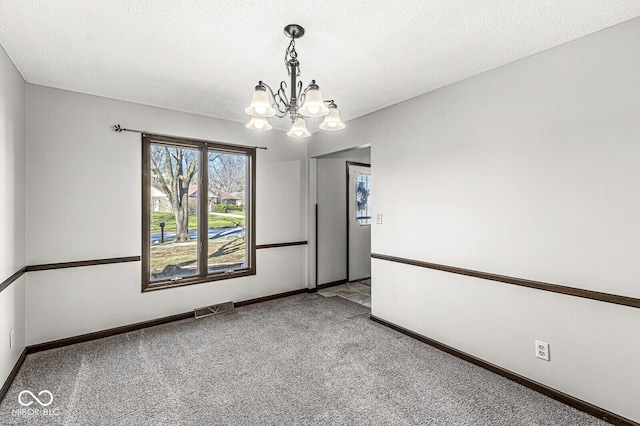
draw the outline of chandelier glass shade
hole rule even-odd
[[[300,66],[295,49],[295,40],[304,35],[304,28],[298,25],[293,24],[285,27],[284,32],[291,40],[285,54],[285,64],[291,80],[289,97],[286,93],[287,83],[282,81],[278,90],[274,92],[271,87],[262,81],[257,82],[252,98],[251,103],[244,111],[252,117],[246,127],[252,130],[267,130],[272,128],[266,118],[274,116],[282,118],[288,115],[293,125],[287,135],[295,137],[308,137],[311,133],[306,129],[305,117],[325,117],[323,122],[318,126],[324,130],[339,130],[344,128],[345,124],[341,121],[337,106],[333,100],[324,100],[319,87],[314,79],[303,91],[303,83],[296,78],[300,76]]]
[[[252,116],[249,122],[250,123],[247,123],[246,127],[252,130],[268,130],[272,128],[272,127],[268,122],[266,118],[267,117],[258,117]]]
[[[311,135],[308,131],[304,120],[301,116],[293,123],[291,130],[287,133],[287,135],[295,137],[307,137]]]
[[[318,86],[312,83],[309,87],[305,95],[304,104],[300,107],[299,112],[302,115],[308,117],[319,117],[327,115],[329,112],[329,110],[324,104],[323,98]]]
[[[253,117],[268,117],[272,116],[276,114],[275,110],[271,107],[268,95],[265,88],[261,86],[256,86],[252,99],[251,103],[249,107],[245,109],[245,112]]]
[[[345,124],[341,121],[340,117],[339,112],[336,105],[332,101],[328,107],[329,111],[327,115],[324,116],[324,120],[319,126],[321,129],[331,131],[340,130],[344,128]]]

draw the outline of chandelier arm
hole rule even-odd
[[[258,84],[261,86],[263,86],[268,89],[268,90],[271,94],[273,97],[273,91],[270,86],[266,83],[264,81],[260,80]]]
[[[305,96],[308,89],[302,90],[303,83],[302,81],[298,81],[298,89],[297,91],[299,95],[297,103],[297,106],[300,107],[304,104]]]
[[[289,109],[289,100],[286,94],[286,90],[285,90],[287,86],[286,82],[282,81],[281,80],[280,86],[276,94],[277,98],[282,105],[284,109],[288,111]]]
[[[308,84],[304,90],[303,92],[301,89],[302,85],[300,81],[300,86],[299,93],[300,91],[299,106],[301,106],[303,104],[307,93],[309,89],[312,84],[315,84],[315,80],[312,80],[312,82]]]
[[[284,114],[281,116],[277,114],[276,115],[280,118],[282,118],[287,113],[287,109],[286,108],[283,110],[279,103],[280,102],[284,103],[279,95],[279,91],[275,95],[272,89],[269,85],[262,81],[259,81],[259,84],[267,88],[272,100],[272,107],[277,110],[280,114]],[[286,105],[282,106],[286,107]]]
[[[274,104],[279,112],[285,114],[286,116],[286,114],[289,109],[284,100],[279,98],[278,100],[279,102],[278,104]]]

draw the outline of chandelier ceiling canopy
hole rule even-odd
[[[324,130],[334,131],[342,129],[346,126],[341,120],[337,106],[333,100],[324,100],[316,81],[312,80],[303,90],[303,82],[296,79],[301,75],[300,66],[295,48],[295,41],[303,36],[305,32],[304,28],[295,24],[291,24],[284,27],[284,32],[291,40],[286,50],[284,60],[286,68],[290,77],[290,96],[286,95],[287,83],[283,80],[275,93],[270,86],[260,80],[254,91],[251,103],[244,111],[252,117],[246,127],[252,130],[267,130],[273,128],[268,122],[267,118],[274,116],[282,118],[288,115],[292,123],[291,129],[287,134],[294,137],[308,137],[311,133],[306,129],[305,117],[325,117],[319,127]]]

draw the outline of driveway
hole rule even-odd
[[[209,228],[208,231],[208,238],[213,239],[231,235],[239,235],[244,234],[245,228],[238,226],[239,227]],[[151,244],[160,243],[161,237],[161,232],[152,232],[151,235]],[[175,239],[176,233],[172,231],[164,233],[164,242],[170,242]],[[198,230],[190,230],[188,233],[190,238],[193,240],[197,240],[198,234]]]

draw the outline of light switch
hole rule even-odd
[[[381,224],[383,223],[382,214],[383,213],[378,213],[376,216],[376,222],[377,224]]]

